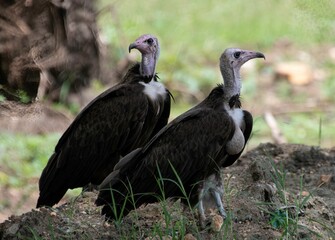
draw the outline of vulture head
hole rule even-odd
[[[257,52],[245,50],[234,48],[229,48],[225,50],[221,56],[220,61],[220,68],[230,68],[235,69],[238,71],[244,63],[254,58],[265,58],[264,54]]]
[[[142,59],[140,67],[140,72],[142,76],[147,77],[153,77],[155,74],[156,66],[160,51],[158,40],[155,36],[149,34],[145,34],[137,38],[134,42],[129,45],[129,53],[132,49],[136,49],[140,51],[142,55]]]
[[[240,69],[243,64],[250,60],[254,58],[265,58],[264,54],[258,52],[245,50],[234,48],[227,48],[222,54],[220,58],[220,68],[226,90],[226,98],[229,99],[233,96],[239,96],[240,94],[241,84]]]

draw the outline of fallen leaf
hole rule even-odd
[[[275,67],[275,72],[277,76],[278,77],[282,77],[288,79],[289,82],[294,85],[305,85],[311,83],[313,80],[313,73],[311,67],[305,63],[299,62],[285,62],[283,63],[278,63]]]

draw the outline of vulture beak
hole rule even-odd
[[[138,46],[136,42],[132,43],[131,43],[128,48],[129,52],[130,53],[132,49],[137,48],[137,46]]]
[[[242,50],[241,57],[236,61],[238,61],[238,65],[241,66],[248,61],[255,58],[264,58],[265,60],[265,57],[263,53],[252,51]]]
[[[266,59],[264,54],[260,52],[255,52],[255,58],[263,58],[265,60]]]
[[[262,53],[261,52],[247,51],[244,57],[243,58],[245,62],[251,59],[256,58],[261,58],[265,59],[265,55]]]

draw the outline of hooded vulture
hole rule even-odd
[[[86,106],[75,119],[59,140],[52,155],[43,171],[39,181],[40,194],[37,203],[37,207],[46,206],[52,206],[60,201],[68,189],[83,187],[89,184],[99,185],[112,170],[121,157],[135,149],[142,146],[162,128],[167,124],[170,111],[170,93],[158,79],[156,72],[156,65],[160,50],[157,38],[149,34],[141,36],[129,46],[129,52],[133,49],[140,50],[143,60],[130,68],[120,83],[102,93]]]
[[[251,133],[253,121],[252,116],[249,112],[241,109],[240,94],[241,85],[240,68],[244,63],[253,58],[265,58],[262,53],[231,48],[224,51],[220,59],[220,68],[225,85],[220,84],[212,90],[207,98],[197,105],[172,121],[162,129],[142,148],[137,149],[121,159],[107,178],[101,183],[96,205],[103,205],[102,213],[109,220],[126,216],[131,210],[143,204],[155,202],[165,198],[178,198],[182,200],[189,199],[191,205],[199,203],[200,222],[204,220],[201,207],[206,188],[214,191],[218,195],[220,202],[220,184],[206,184],[206,178],[217,183],[216,176],[220,168],[229,166],[235,162],[241,154]],[[220,214],[225,215],[221,201],[221,207]]]

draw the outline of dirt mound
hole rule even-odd
[[[0,131],[15,132],[23,133],[28,134],[43,134],[53,132],[63,132],[70,124],[72,120],[72,116],[67,116],[60,112],[52,109],[52,108],[38,101],[30,104],[24,104],[19,102],[7,101],[0,101]]]
[[[12,216],[0,225],[0,239],[29,238],[58,239],[62,238],[73,239],[83,238],[88,239],[119,239],[123,238],[140,239],[271,239],[277,239],[283,236],[287,239],[329,239],[334,237],[335,218],[334,214],[335,206],[333,198],[335,189],[335,149],[324,149],[302,145],[275,145],[269,144],[262,144],[255,149],[246,153],[236,164],[223,170],[225,191],[224,203],[228,214],[219,232],[214,226],[218,217],[214,210],[208,211],[212,224],[202,231],[198,225],[197,216],[195,212],[183,207],[179,201],[175,202],[169,201],[143,206],[130,214],[121,221],[106,223],[100,213],[100,209],[93,205],[97,193],[87,193],[57,208],[33,210],[20,216]]]

